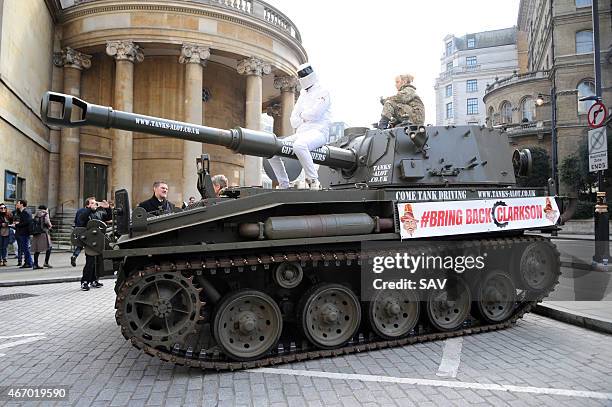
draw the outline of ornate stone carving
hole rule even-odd
[[[260,76],[266,73],[266,75],[271,73],[271,65],[255,57],[251,57],[242,60],[238,62],[237,69],[238,73],[242,75],[253,75]]]
[[[183,44],[181,49],[181,53],[179,59],[179,63],[183,64],[192,63],[200,64],[205,65],[207,60],[210,56],[210,47],[200,46],[196,44]]]
[[[266,110],[267,115],[272,117],[275,118],[281,117],[282,111],[281,105],[279,104],[276,104],[269,106]]]
[[[131,62],[142,62],[144,59],[144,54],[141,47],[130,40],[118,40],[116,41],[107,41],[106,51],[107,55],[113,57],[117,60],[127,60]]]
[[[281,92],[297,92],[298,81],[296,77],[292,76],[285,76],[283,77],[276,77],[274,80],[274,87],[281,90]]]
[[[53,54],[53,62],[56,66],[61,67],[69,67],[81,70],[91,68],[91,60],[92,56],[87,54],[82,53],[69,47],[67,47],[62,50]]]

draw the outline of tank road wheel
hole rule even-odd
[[[360,302],[352,290],[340,284],[330,284],[325,283],[315,286],[305,293],[300,304],[298,317],[302,322],[302,328],[308,340],[316,346],[323,349],[332,349],[340,346],[352,338],[360,325],[361,315]]]
[[[128,336],[135,336],[155,348],[162,347],[169,351],[177,343],[182,344],[186,336],[193,333],[200,318],[200,314],[203,304],[199,298],[200,290],[193,285],[191,277],[185,277],[179,272],[158,272],[136,280],[132,286],[124,286],[126,290],[125,299],[120,321],[122,326],[129,331]]]
[[[213,324],[213,331],[216,342],[220,345],[226,355],[234,360],[241,361],[255,360],[266,354],[278,341],[281,335],[283,322],[281,312],[276,302],[268,295],[260,291],[252,290],[240,290],[225,296],[217,306]]]
[[[419,301],[417,295],[413,291],[405,290],[379,290],[369,304],[368,311],[368,317],[372,328],[376,334],[383,338],[390,339],[396,339],[407,335],[415,326],[418,321],[419,315]]]
[[[426,303],[427,315],[432,325],[439,331],[452,331],[460,327],[468,316],[470,312],[471,302],[471,297],[469,288],[465,282],[461,279],[450,279],[449,277],[446,289],[431,293]]]
[[[523,288],[533,292],[540,292],[545,291],[551,288],[555,282],[558,271],[558,263],[554,252],[550,246],[543,242],[535,242],[528,245],[523,251],[520,258],[518,274]]]
[[[479,315],[485,320],[490,323],[498,323],[503,321],[510,317],[514,311],[516,300],[516,288],[514,283],[509,276],[500,271],[493,271],[485,276],[483,280],[479,282],[477,290],[476,307]]]
[[[301,282],[303,278],[303,272],[302,268],[299,263],[291,262],[292,263],[284,262],[278,265],[275,270],[273,276],[275,281],[277,285],[283,288],[290,289],[297,287]]]

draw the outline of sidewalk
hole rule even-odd
[[[9,255],[8,267],[0,267],[0,292],[2,287],[19,286],[54,283],[69,282],[79,282],[81,278],[83,267],[85,263],[85,256],[83,251],[77,259],[77,267],[71,267],[70,262],[71,252],[67,252],[53,251],[49,261],[53,268],[51,269],[46,268],[38,270],[29,269],[22,269],[16,266],[18,260]],[[41,266],[44,262],[44,253],[42,253],[38,261]],[[102,278],[114,278],[113,276]]]

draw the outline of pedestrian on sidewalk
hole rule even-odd
[[[91,201],[95,202],[96,198],[94,196],[86,198],[85,203],[83,208],[81,208],[76,212],[74,222],[74,227],[86,227],[86,220],[84,225],[81,221],[87,219],[85,218],[82,219],[83,214],[88,211],[88,206]],[[70,262],[73,267],[76,267],[76,261],[79,255],[83,248],[77,245],[74,250],[73,254],[70,259]]]
[[[12,215],[4,203],[0,203],[0,266],[7,266],[7,254],[10,237],[10,228],[9,226],[12,222]]]
[[[34,262],[33,269],[42,269],[38,262],[38,259],[41,252],[45,252],[45,258],[44,267],[53,268],[49,263],[52,247],[49,233],[52,226],[47,208],[45,205],[40,205],[33,219],[32,225],[32,252],[34,252]]]
[[[14,217],[14,221],[16,232],[16,237],[20,253],[23,254],[23,264],[20,268],[32,268],[33,264],[32,257],[30,251],[30,240],[32,217],[27,208],[27,200],[23,199],[16,202],[16,216]],[[18,265],[22,262],[20,257],[18,260]]]
[[[88,199],[86,203],[86,211],[83,212],[78,223],[86,225],[89,220],[99,220],[103,222],[109,221],[112,217],[112,215],[109,203],[105,201],[99,203],[94,200],[96,199]],[[98,277],[96,271],[96,256],[88,255],[86,251],[86,263],[83,269],[83,273],[81,281],[81,288],[83,291],[87,291],[91,288],[99,288],[104,285],[98,281]]]

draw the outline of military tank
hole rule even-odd
[[[476,126],[413,126],[408,123],[389,129],[348,128],[340,140],[311,152],[327,188],[320,190],[279,190],[250,187],[227,188],[220,196],[215,196],[208,172],[208,157],[197,157],[198,187],[203,199],[179,212],[152,217],[141,208],[131,209],[127,190],[116,191],[112,231],[96,220],[75,231],[74,242],[98,258],[99,271],[116,274],[116,320],[124,337],[145,353],[173,363],[217,370],[249,368],[359,352],[507,328],[555,288],[560,272],[559,253],[548,238],[527,231],[556,231],[560,213],[553,184],[538,188],[517,188],[516,178],[527,174],[532,163],[529,151],[511,151],[506,134],[499,130]],[[292,143],[269,133],[241,128],[225,130],[115,110],[63,94],[49,92],[43,97],[41,111],[46,124],[61,126],[91,126],[128,130],[223,146],[236,153],[265,157],[277,155],[294,159]],[[419,291],[397,285],[403,279],[393,275],[382,289],[374,286],[379,274],[371,269],[379,259],[397,258],[402,250],[404,255],[462,258],[488,256],[485,267],[479,270],[433,265],[430,275],[444,278],[449,283]],[[398,272],[397,264],[388,270]]]

